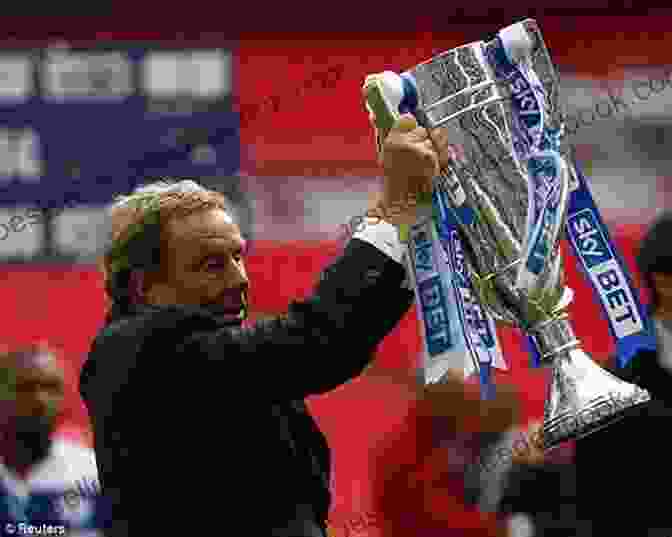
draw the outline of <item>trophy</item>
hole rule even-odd
[[[649,323],[626,267],[611,240],[565,138],[556,72],[536,22],[529,19],[500,30],[494,40],[474,42],[442,53],[399,75],[389,71],[366,77],[364,85],[365,105],[376,128],[378,148],[399,114],[410,112],[430,133],[437,128],[445,128],[456,155],[434,180],[434,191],[428,206],[446,265],[456,275],[468,277],[477,303],[499,322],[520,328],[528,337],[541,365],[552,368],[546,401],[542,443],[547,451],[568,440],[584,437],[622,418],[625,410],[651,399],[647,391],[621,380],[598,366],[584,351],[573,330],[567,309],[574,295],[565,285],[560,240],[565,233],[606,314],[619,349],[640,343],[649,337]],[[408,240],[408,229],[402,231],[402,240]]]

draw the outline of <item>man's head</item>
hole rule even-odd
[[[637,259],[638,267],[651,293],[652,307],[656,316],[672,320],[672,212],[664,212],[650,227],[641,243]]]
[[[0,455],[9,464],[19,471],[28,468],[48,455],[51,434],[54,428],[56,420],[61,410],[64,396],[64,381],[63,374],[53,354],[45,349],[37,347],[32,347],[19,351],[0,351],[0,424],[2,435],[0,442],[2,449]]]
[[[203,188],[190,180],[172,183],[160,182],[138,188],[130,195],[119,198],[111,208],[112,231],[112,246],[104,261],[109,293],[114,301],[155,305],[176,305],[204,307],[219,316],[232,320],[242,320],[247,314],[247,295],[249,284],[243,260],[245,242],[237,225],[233,222],[227,202],[220,194]]]

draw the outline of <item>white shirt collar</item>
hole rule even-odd
[[[27,497],[34,489],[48,489],[63,490],[76,489],[80,486],[86,486],[93,481],[98,483],[98,475],[94,451],[71,442],[56,438],[52,444],[48,456],[32,468],[24,479],[18,476],[0,460],[0,480],[8,490],[12,491],[19,497]]]
[[[21,478],[5,465],[1,459],[0,462],[0,481],[3,485],[3,488],[12,492],[17,497],[24,499],[29,495],[30,489],[29,485],[27,484],[27,480]]]

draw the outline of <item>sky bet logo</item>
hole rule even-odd
[[[514,69],[513,74],[509,81],[511,92],[512,105],[516,113],[515,113],[513,125],[514,129],[514,146],[520,159],[528,156],[535,143],[538,132],[541,127],[542,117],[539,102],[535,93],[535,89],[517,69]]]
[[[540,122],[541,116],[541,112],[538,101],[534,92],[534,89],[531,85],[520,72],[514,71],[513,77],[509,81],[512,94],[512,99],[518,111],[519,116],[523,117],[523,121],[528,128],[535,126]]]
[[[414,258],[416,274],[416,279],[421,282],[435,273],[436,273],[432,255],[432,243],[429,238],[428,234],[425,229],[414,230],[413,236],[414,252]]]
[[[462,285],[459,290],[464,306],[464,313],[465,321],[473,330],[475,337],[472,343],[477,346],[482,345],[490,349],[494,347],[494,342],[488,320],[483,310],[478,302],[475,298],[470,288]]]
[[[441,279],[436,268],[433,256],[433,243],[426,229],[413,228],[412,235],[414,259],[419,305],[422,311],[423,323],[425,328],[427,351],[430,356],[434,357],[446,351],[451,347],[450,329],[446,298]]]
[[[469,280],[465,258],[461,243],[457,231],[451,232],[451,242],[453,257],[453,262],[457,276],[457,283],[459,294],[462,300],[463,313],[465,321],[472,330],[476,337],[471,341],[475,346],[479,346],[483,345],[490,349],[494,347],[495,343],[488,319],[485,314],[478,301],[473,295]]]
[[[639,332],[644,329],[642,321],[624,275],[621,270],[613,254],[606,238],[598,227],[595,217],[590,209],[585,209],[568,218],[568,233],[571,240],[580,256],[582,262],[595,286],[599,291],[600,299],[608,315],[616,335],[619,339]]]
[[[437,275],[419,283],[418,288],[423,314],[428,352],[430,356],[435,356],[448,350],[451,346],[449,327],[449,321],[447,313],[446,300],[443,290],[440,276]]]
[[[519,157],[527,154],[534,141],[533,131],[541,126],[541,114],[540,103],[535,92],[541,88],[534,88],[519,69],[509,60],[502,38],[498,38],[496,47],[488,50],[488,61],[493,66],[498,77],[506,78],[511,92],[511,101],[517,117],[521,124],[517,126],[514,120],[514,129],[524,136],[524,140],[517,140],[517,145],[521,145]]]

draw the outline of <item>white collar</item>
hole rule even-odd
[[[16,496],[23,499],[27,498],[30,493],[30,488],[27,482],[27,480],[20,477],[13,471],[4,464],[4,461],[0,460],[0,481],[2,484],[4,489],[12,492]]]
[[[84,486],[92,481],[98,482],[98,476],[95,456],[92,450],[62,439],[57,439],[52,442],[47,457],[31,468],[24,480],[8,468],[0,458],[0,480],[4,485],[6,489],[12,491],[17,497],[26,498],[33,490],[44,489],[68,490],[80,486]]]

